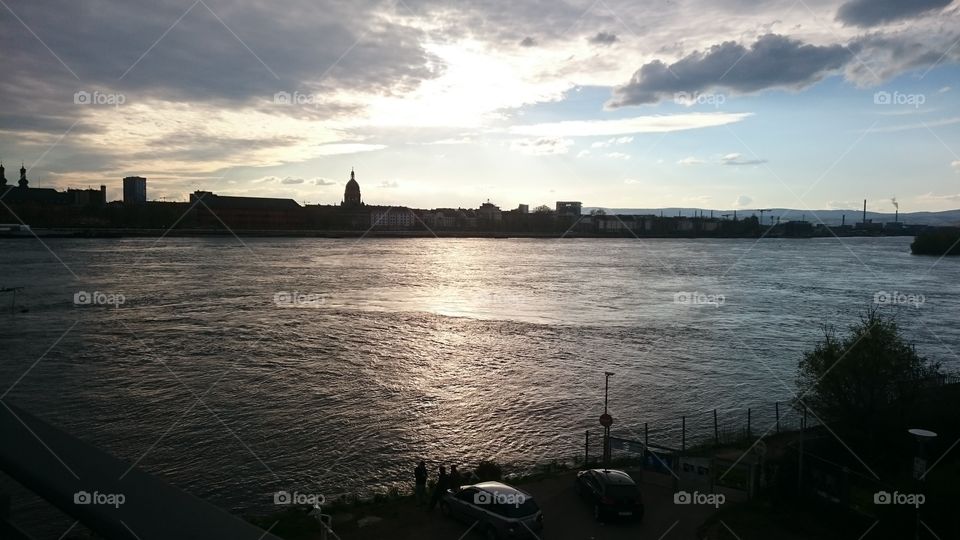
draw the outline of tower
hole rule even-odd
[[[0,162],[0,187],[6,187],[7,183],[7,181],[5,177],[5,169],[2,164],[2,162]]]
[[[352,168],[350,179],[346,185],[342,206],[352,207],[363,206],[359,184],[355,178],[355,174]]]
[[[20,177],[18,182],[19,188],[28,188],[28,181],[26,177],[26,169],[22,163],[20,170]]]

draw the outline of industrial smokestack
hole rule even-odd
[[[895,208],[895,222],[898,222],[898,213],[899,207],[898,200],[897,202],[895,195],[894,197],[890,199]]]
[[[842,221],[841,225],[844,226],[845,224],[845,214],[843,214],[842,217]]]
[[[864,199],[863,210],[863,217],[862,221],[865,225],[866,223],[866,213],[867,201],[868,200]]]

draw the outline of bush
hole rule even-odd
[[[479,463],[475,470],[475,474],[479,479],[481,481],[498,481],[502,479],[503,472],[501,466],[491,460],[484,460]]]

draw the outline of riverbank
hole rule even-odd
[[[674,479],[669,475],[635,469],[625,469],[638,481],[645,505],[645,516],[642,522],[624,522],[602,523],[594,520],[591,507],[577,496],[573,489],[575,471],[563,471],[515,483],[507,481],[533,496],[544,515],[544,538],[589,538],[619,540],[646,538],[693,538],[697,531],[717,509],[711,505],[674,505]],[[459,538],[481,538],[480,532],[471,530],[471,525],[441,515],[439,508],[431,510],[416,506],[411,496],[378,503],[333,508],[331,512],[333,537],[345,540],[379,540],[385,538],[397,540],[447,540]],[[320,540],[321,526],[302,509],[292,509],[285,512],[252,520],[264,529],[274,526],[271,532],[288,540]]]
[[[0,239],[35,238],[75,238],[79,239],[148,238],[170,237],[177,238],[202,237],[235,237],[318,238],[475,238],[496,239],[519,238],[542,239],[567,238],[616,239],[629,238],[652,239],[746,239],[757,238],[780,239],[798,239],[846,237],[914,236],[906,233],[890,233],[880,234],[871,231],[837,230],[827,234],[794,236],[758,233],[751,234],[635,234],[629,231],[606,233],[591,233],[572,231],[545,232],[513,231],[412,230],[303,230],[263,229],[150,229],[128,228],[34,228],[30,230],[0,233]]]

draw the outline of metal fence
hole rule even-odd
[[[733,409],[714,409],[681,416],[672,422],[645,423],[638,429],[613,429],[610,436],[623,440],[635,441],[651,448],[675,452],[686,452],[694,449],[732,445],[789,431],[799,430],[804,421],[804,412],[785,402],[774,402],[770,404]],[[603,454],[603,429],[587,430],[584,451],[585,459],[590,462],[601,459]],[[614,456],[624,457],[635,449],[622,450],[614,446],[613,451]],[[806,426],[811,427],[818,424],[815,416],[806,414]]]

